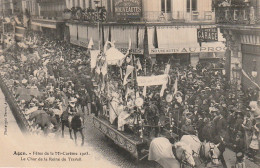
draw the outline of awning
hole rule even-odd
[[[77,44],[78,39],[77,36],[78,38],[77,31],[78,33],[77,29],[77,25],[75,24],[71,24],[69,25],[70,37],[70,42],[73,44]]]
[[[57,22],[47,21],[42,21],[38,20],[40,21],[36,20],[34,22],[33,20],[31,24],[38,26],[49,28],[54,29],[58,28],[57,27]]]
[[[98,27],[94,25],[93,26],[89,26],[87,27],[88,31],[88,36],[87,34],[88,40],[89,41],[92,37],[92,39],[94,43],[93,49],[94,47],[94,49],[98,49],[99,47],[99,41],[101,42],[101,39],[99,40],[99,34]]]
[[[80,46],[87,47],[88,45],[89,40],[88,39],[88,27],[83,25],[78,25],[78,40],[80,44]]]
[[[157,26],[155,27],[148,27],[147,29],[148,35],[148,39],[149,53],[152,54],[163,54],[184,53],[191,53],[212,52],[225,52],[226,48],[224,43],[219,41],[215,42],[205,42],[201,43],[201,47],[197,40],[197,27],[190,27],[168,26]]]
[[[114,26],[111,26],[111,40],[112,42],[115,41],[115,47],[119,49],[120,51],[125,52],[126,52],[129,46],[129,41],[131,38],[131,45],[132,53],[137,54],[143,54],[143,46],[142,46],[144,39],[144,27],[138,28],[138,26],[124,25],[118,25]]]

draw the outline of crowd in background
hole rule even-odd
[[[146,124],[151,126],[170,127],[165,124],[170,112],[173,116],[174,122],[173,132],[180,136],[187,134],[197,134],[201,141],[209,141],[217,143],[223,140],[228,145],[234,148],[235,152],[242,152],[247,151],[249,155],[253,157],[259,150],[259,126],[256,119],[257,117],[249,105],[251,101],[258,101],[258,91],[252,88],[242,91],[236,89],[238,88],[231,84],[222,72],[215,69],[212,63],[200,63],[195,67],[188,65],[172,65],[169,72],[170,80],[163,96],[160,96],[161,87],[154,86],[147,88],[147,92],[145,98],[143,95],[144,103],[144,115],[142,116]],[[52,123],[57,130],[61,113],[51,109],[55,109],[64,110],[70,98],[77,98],[77,103],[85,108],[84,112],[88,113],[93,112],[97,117],[98,111],[103,110],[100,97],[96,96],[94,91],[94,87],[91,79],[92,75],[89,65],[90,61],[86,50],[61,41],[50,40],[40,33],[34,33],[28,32],[26,36],[27,38],[27,43],[20,43],[5,54],[5,60],[1,62],[1,74],[7,83],[10,90],[14,93],[15,97],[25,116],[28,114],[28,110],[36,107],[48,111],[47,115],[51,117]],[[158,62],[148,64],[147,75],[157,75],[164,71],[166,63]],[[178,82],[177,89],[178,91],[171,103],[166,102],[166,95],[173,92],[173,89],[176,78]],[[122,78],[118,78],[118,87],[123,93],[124,89]],[[138,90],[141,97],[144,89],[132,87],[131,90]],[[159,136],[160,129],[155,128],[155,136]],[[32,94],[24,92],[34,89]],[[125,92],[120,98],[125,99]],[[144,74],[142,69],[138,74]],[[127,101],[132,101],[130,96]],[[118,71],[117,76],[121,76]],[[146,131],[150,133],[151,129]],[[129,102],[134,106],[134,103]]]

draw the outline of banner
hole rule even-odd
[[[137,79],[138,86],[147,86],[162,85],[167,83],[168,81],[168,75],[166,74],[162,75],[154,76],[138,76]]]

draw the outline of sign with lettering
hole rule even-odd
[[[115,17],[117,17],[119,19],[126,20],[137,19],[141,18],[142,14],[142,0],[114,0],[114,11]]]
[[[133,48],[129,50],[131,51],[130,52],[133,54],[143,54],[144,52],[144,50],[142,49],[137,48]],[[128,49],[129,48],[117,48],[119,51],[125,54],[127,53]]]
[[[214,46],[210,47],[189,47],[177,48],[161,49],[159,48],[149,49],[149,53],[152,54],[163,54],[180,53],[193,53],[210,52],[225,52],[226,48],[227,47],[219,46]]]
[[[197,34],[198,42],[207,42],[218,41],[218,32],[217,28],[199,28],[201,29],[197,29]]]
[[[162,85],[167,83],[168,81],[168,75],[166,74],[162,74],[164,75],[150,76],[137,76],[137,80],[138,86],[147,86]]]

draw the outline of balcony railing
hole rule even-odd
[[[255,24],[259,24],[260,22],[259,16],[257,16],[257,12],[256,12],[255,8],[247,6],[245,7],[234,7],[231,6],[227,7],[217,7],[216,10],[216,23],[221,24],[245,24],[243,25],[251,24],[249,25]]]
[[[191,15],[189,12],[179,11],[175,11],[166,13],[160,12],[150,11],[146,11],[148,12],[143,12],[143,16],[142,21],[153,22],[172,22],[176,21],[187,22],[197,22],[195,21],[202,22],[214,22],[215,20],[215,12],[209,11],[193,11]]]

